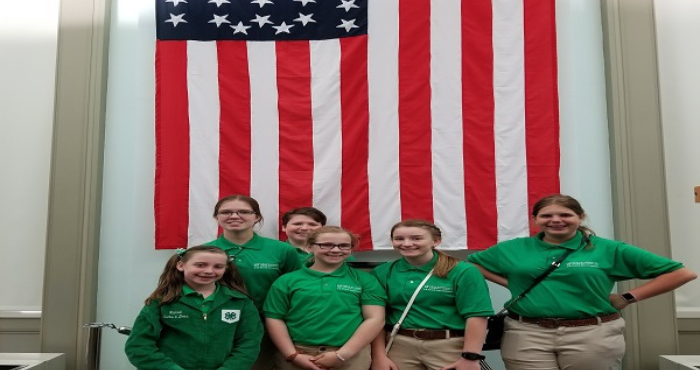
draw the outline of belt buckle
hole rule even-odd
[[[542,320],[538,321],[538,325],[545,328],[558,328],[560,325],[560,320],[556,318],[552,318],[550,319]]]
[[[425,339],[418,336],[417,337],[417,333],[423,332],[427,329],[421,328],[423,329],[419,329],[413,330],[412,335],[415,339],[419,339],[420,340]]]

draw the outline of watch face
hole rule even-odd
[[[627,302],[634,302],[636,301],[636,297],[630,293],[628,291],[627,293],[623,293],[622,296]]]

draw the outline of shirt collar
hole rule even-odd
[[[339,277],[344,275],[348,272],[349,268],[347,264],[343,263],[341,267],[331,272],[322,272],[310,269],[309,266],[312,264],[303,264],[302,269],[304,272],[312,276],[317,277],[330,276]]]
[[[578,249],[581,245],[583,236],[581,232],[577,231],[573,238],[570,239],[561,244],[553,244],[543,241],[544,232],[539,232],[535,237],[536,243],[540,246],[544,248],[560,247],[562,248],[574,250]]]
[[[182,295],[185,296],[201,297],[202,295],[198,292],[187,285],[183,283],[182,290]],[[212,300],[216,296],[220,289],[220,285],[216,282],[216,287],[214,293],[213,293],[208,297],[203,299],[206,301],[207,300]]]
[[[400,271],[418,270],[420,271],[429,272],[435,265],[437,261],[438,257],[438,253],[433,251],[433,256],[429,262],[419,267],[414,266],[407,262],[403,256],[400,260],[397,265],[397,269]]]
[[[226,250],[242,248],[249,249],[257,249],[257,250],[261,249],[261,245],[257,241],[261,238],[255,232],[253,236],[249,241],[242,245],[239,245],[232,242],[225,238],[223,234],[218,238],[222,247],[222,249]]]

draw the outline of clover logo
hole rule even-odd
[[[222,310],[222,315],[221,319],[222,321],[230,324],[236,322],[238,322],[240,318],[240,310]]]

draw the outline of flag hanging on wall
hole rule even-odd
[[[218,198],[234,194],[247,194],[259,201],[265,220],[258,233],[277,238],[280,215],[291,208],[313,205],[327,214],[330,224],[341,225],[361,236],[360,249],[390,249],[389,230],[398,220],[412,218],[432,220],[443,230],[443,249],[485,249],[497,241],[530,234],[528,210],[539,197],[559,191],[559,136],[555,12],[554,0],[156,0],[157,26],[156,59],[156,158],[155,195],[156,249],[169,249],[198,244],[216,238],[217,225],[211,214]]]

